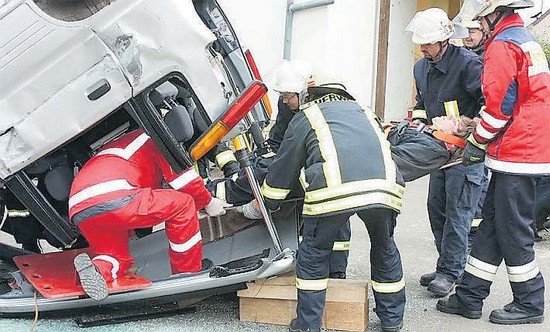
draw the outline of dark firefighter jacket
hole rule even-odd
[[[484,101],[481,89],[482,60],[474,53],[464,48],[449,44],[441,60],[434,64],[423,58],[414,65],[414,76],[417,90],[416,103],[413,110],[413,119],[420,119],[429,124],[434,117],[443,116],[453,114],[457,116],[462,115],[472,118],[477,116]]]
[[[310,216],[332,215],[347,211],[356,211],[374,207],[387,207],[399,212],[402,204],[403,183],[391,156],[390,147],[372,111],[364,111],[357,103],[350,101],[332,101],[308,107],[297,113],[290,122],[274,161],[269,167],[267,176],[262,188],[267,207],[274,210],[278,208],[280,201],[285,199],[295,184],[299,179],[305,191],[303,214]]]

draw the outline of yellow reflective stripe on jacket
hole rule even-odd
[[[392,181],[380,179],[372,179],[370,180],[366,180],[343,183],[335,187],[324,188],[308,192],[305,195],[305,202],[313,202],[333,198],[339,197],[339,196],[372,191],[384,191],[392,194],[400,198],[403,196],[405,188],[402,186]]]
[[[454,100],[450,101],[444,102],[444,106],[445,110],[447,116],[452,116],[458,119],[460,116],[457,100]]]
[[[312,280],[308,280],[304,279],[296,278],[296,288],[300,290],[317,291],[323,290],[327,289],[329,280],[328,278],[324,279]]]
[[[320,109],[316,103],[303,111],[315,132],[316,137],[319,143],[319,148],[324,161],[323,166],[323,170],[326,180],[327,187],[333,186],[341,183],[341,176],[337,152],[330,129]]]
[[[391,154],[391,148],[390,144],[385,135],[383,131],[380,127],[380,124],[377,120],[375,113],[367,107],[364,107],[365,113],[373,129],[377,136],[381,146],[381,152],[383,156],[384,165],[385,173],[385,179],[393,182],[397,180],[397,171],[396,166]]]
[[[335,212],[366,206],[373,204],[379,204],[387,206],[397,211],[400,211],[402,206],[402,201],[401,199],[386,193],[376,192],[353,196],[316,204],[311,204],[305,203],[303,209],[303,215],[317,215]]]
[[[300,181],[302,188],[303,188],[305,192],[306,190],[309,185],[307,182],[305,174],[305,170],[303,167],[300,171],[299,181]]]
[[[351,245],[350,241],[335,241],[333,247],[332,251],[349,251],[351,246]]]
[[[231,150],[226,150],[216,155],[215,160],[219,168],[223,168],[227,163],[233,161],[237,161],[236,158]]]
[[[539,268],[536,262],[534,260],[522,266],[507,266],[507,270],[508,276],[510,282],[524,282],[532,279],[536,277],[539,272]]]
[[[422,109],[417,109],[412,111],[412,118],[415,119],[426,119],[427,121],[427,111]]]
[[[385,283],[381,282],[377,282],[373,280],[371,280],[373,290],[378,293],[396,293],[404,289],[405,287],[405,282],[403,278],[402,279],[396,282],[389,282]]]
[[[261,188],[261,191],[264,197],[271,199],[278,200],[282,200],[286,198],[286,197],[290,192],[290,190],[286,189],[284,189],[274,188],[268,185],[265,181]]]

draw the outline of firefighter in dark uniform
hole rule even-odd
[[[533,223],[536,195],[536,179],[550,174],[550,151],[546,144],[550,138],[548,127],[550,120],[550,72],[543,49],[524,26],[524,22],[514,10],[534,6],[531,1],[494,0],[486,2],[477,14],[484,30],[489,35],[484,62],[483,87],[487,106],[480,114],[481,119],[474,132],[468,139],[463,158],[463,164],[484,163],[493,172],[483,208],[483,220],[476,235],[463,277],[454,294],[437,303],[437,309],[447,313],[460,315],[472,319],[479,319],[482,314],[483,302],[490,292],[490,288],[503,259],[505,264],[513,296],[512,302],[491,312],[489,320],[495,324],[512,324],[543,323],[545,305],[544,280],[535,259]]]
[[[273,161],[278,151],[289,123],[298,111],[299,103],[298,94],[308,86],[314,84],[311,66],[307,63],[299,60],[285,61],[276,67],[276,79],[274,90],[281,94],[278,100],[278,111],[275,123],[270,130],[267,142],[271,152],[255,158],[253,162],[254,173],[260,184],[264,181],[269,166]],[[234,205],[242,205],[241,209],[246,217],[252,219],[261,219],[262,217],[251,201],[254,197],[245,174],[241,174],[236,178],[223,180],[216,182],[213,192],[214,196]],[[345,279],[350,246],[351,229],[349,221],[343,225],[336,239],[330,259],[330,278]],[[302,195],[302,191],[298,185],[297,195]]]
[[[353,214],[357,213],[366,225],[371,240],[371,275],[377,314],[381,321],[383,331],[396,331],[401,330],[405,303],[405,288],[400,255],[393,238],[397,215],[401,208],[404,184],[392,158],[389,144],[375,115],[370,111],[366,111],[344,90],[330,86],[310,87],[301,95],[303,102],[299,112],[292,118],[274,161],[269,167],[262,191],[269,209],[276,210],[297,183],[301,184],[305,191],[303,214],[304,222],[303,239],[299,246],[296,271],[296,284],[298,292],[297,318],[290,323],[289,331],[319,331],[321,326],[329,274],[329,258],[337,233]]]
[[[431,8],[417,13],[405,30],[412,32],[412,41],[418,45],[425,56],[414,65],[414,75],[417,89],[416,104],[413,111],[413,118],[429,125],[434,117],[449,115],[458,117],[463,115],[472,118],[477,116],[483,102],[481,87],[481,78],[482,62],[477,55],[461,47],[456,47],[448,42],[455,32],[454,27],[444,11],[438,8]],[[439,257],[436,266],[436,271],[421,276],[420,283],[436,296],[444,296],[448,294],[464,272],[468,245],[468,235],[482,187],[483,175],[483,164],[469,166],[459,165],[432,172],[430,176],[428,199],[428,213],[431,227]]]

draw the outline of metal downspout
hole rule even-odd
[[[300,11],[314,8],[326,5],[334,4],[334,0],[315,0],[307,1],[296,4],[294,4],[294,0],[287,0],[287,6],[285,26],[284,47],[283,58],[288,60],[290,59],[292,39],[293,17],[293,13]]]

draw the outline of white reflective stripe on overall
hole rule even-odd
[[[480,112],[479,116],[488,124],[495,129],[502,128],[508,123],[508,120],[504,119],[498,119],[494,117],[490,114],[484,110]],[[480,130],[483,128],[481,124],[476,125],[476,132]]]
[[[93,258],[92,261],[101,260],[105,261],[111,264],[112,266],[111,271],[111,275],[113,279],[117,279],[117,274],[120,268],[120,264],[118,260],[115,258],[111,256],[105,255],[98,255]]]
[[[290,192],[290,190],[284,189],[274,188],[268,185],[265,181],[261,188],[261,191],[263,195],[267,198],[273,199],[276,200],[281,200],[285,199]]]
[[[312,280],[308,280],[297,278],[296,279],[296,288],[300,290],[313,291],[315,291],[326,290],[328,286],[328,278],[324,279]]]
[[[174,251],[180,253],[186,252],[199,243],[202,239],[202,237],[200,232],[199,230],[196,234],[187,241],[183,243],[179,244],[174,243],[169,241],[170,248]]]
[[[520,45],[519,45],[524,52],[529,54],[528,57],[531,61],[531,65],[528,68],[528,76],[533,76],[537,75],[541,73],[548,73],[550,72],[545,54],[540,44],[534,41],[529,41]]]
[[[460,117],[458,105],[457,100],[454,100],[450,101],[444,102],[444,106],[445,110],[447,116],[451,116],[458,119]]]
[[[169,183],[169,184],[173,189],[178,190],[182,188],[194,180],[199,178],[199,174],[193,169],[189,169],[175,179],[170,182]]]
[[[323,174],[324,172],[327,187],[338,185],[342,183],[337,151],[332,136],[330,129],[320,109],[316,103],[310,107],[304,110],[303,111],[311,125],[314,131],[319,144],[318,145],[321,155],[324,159],[323,166]]]
[[[534,260],[522,266],[506,266],[507,270],[508,276],[510,282],[524,282],[532,279],[536,277],[539,272],[539,268],[536,262]]]
[[[69,209],[78,204],[90,198],[104,194],[120,190],[129,190],[137,188],[128,183],[126,179],[118,179],[104,182],[94,185],[82,190],[74,195],[69,199]]]
[[[499,267],[482,261],[472,256],[469,256],[465,267],[465,271],[481,279],[492,282],[496,275],[498,268]]]
[[[105,155],[115,155],[122,158],[126,160],[130,159],[133,155],[136,152],[145,144],[150,137],[146,133],[142,133],[129,144],[124,148],[111,148],[100,151],[96,156]]]
[[[386,282],[388,283],[377,282],[373,280],[371,280],[373,290],[378,293],[396,293],[402,290],[405,286],[405,282],[403,278],[402,279],[396,282]]]
[[[226,150],[228,151],[224,151],[216,155],[215,160],[215,161],[219,168],[223,168],[227,163],[233,161],[237,161],[232,151],[230,150]]]
[[[351,244],[350,241],[335,241],[333,245],[333,251],[349,251],[350,249]]]

